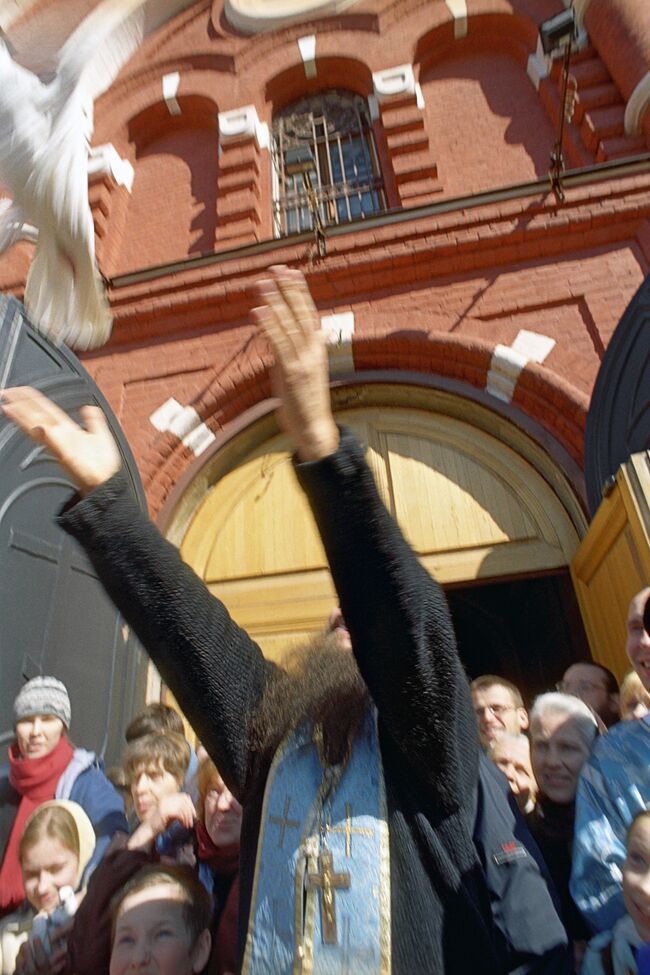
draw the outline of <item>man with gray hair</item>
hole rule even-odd
[[[575,837],[571,890],[576,903],[594,930],[599,931],[610,930],[625,911],[622,890],[622,865],[626,855],[625,844],[626,833],[635,815],[650,805],[650,714],[639,720],[620,722],[596,743],[589,761],[584,766],[577,793]],[[631,663],[646,689],[650,691],[650,634],[646,628],[650,587],[645,587],[631,599],[626,622],[626,650]]]
[[[577,969],[590,932],[571,897],[569,887],[575,812],[575,799],[580,771],[588,758],[598,731],[597,720],[589,707],[578,698],[568,694],[552,692],[540,695],[534,702],[530,715],[531,755],[533,771],[539,788],[535,809],[526,817],[527,824],[541,851],[557,890],[560,900],[562,920],[573,943]]]

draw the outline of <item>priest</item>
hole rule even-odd
[[[83,429],[33,389],[5,390],[1,407],[25,432],[51,450],[80,489],[60,515],[61,525],[84,547],[106,589],[138,635],[244,811],[241,845],[241,952],[243,973],[298,973],[441,973],[495,975],[511,971],[564,972],[564,934],[533,859],[514,838],[486,851],[475,842],[476,819],[482,815],[478,769],[480,751],[475,717],[444,594],[419,562],[382,503],[360,447],[349,431],[336,425],[330,407],[326,349],[319,318],[301,273],[278,267],[259,286],[261,302],[252,314],[269,339],[276,361],[276,389],[281,401],[281,422],[295,445],[294,469],[310,503],[326,551],[350,640],[325,640],[290,657],[283,669],[270,662],[129,498],[118,455],[100,411],[86,408]],[[504,924],[500,898],[507,889],[516,901],[514,917]],[[488,881],[487,861],[501,888],[497,896]]]

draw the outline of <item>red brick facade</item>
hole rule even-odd
[[[483,392],[496,345],[510,345],[522,328],[556,340],[543,364],[525,364],[506,412],[522,411],[580,466],[586,413],[598,366],[621,313],[650,268],[650,162],[650,107],[642,110],[638,132],[626,132],[626,103],[650,69],[650,30],[647,0],[592,0],[582,6],[588,36],[571,64],[577,92],[574,116],[565,133],[567,167],[605,167],[566,182],[566,200],[560,205],[545,182],[559,115],[559,65],[535,87],[527,69],[536,49],[538,24],[563,7],[558,0],[468,0],[466,29],[444,2],[362,0],[342,14],[247,37],[229,26],[221,1],[198,0],[149,39],[95,106],[94,146],[109,143],[135,167],[132,193],[106,176],[90,181],[99,261],[116,321],[110,344],[83,360],[114,408],[134,451],[155,514],[195,457],[173,434],[157,432],[148,418],[169,397],[193,408],[217,436],[270,395],[264,349],[248,322],[252,283],[269,264],[286,262],[304,267],[322,315],[354,311],[353,359],[358,382],[366,371],[412,372],[456,381]],[[303,95],[336,86],[373,98],[374,73],[410,64],[420,88],[380,103],[373,125],[390,214],[327,232],[327,256],[317,260],[307,238],[273,240],[271,157],[260,134],[223,139],[218,116],[250,105],[269,127],[275,111]],[[65,7],[68,31],[90,6],[80,0],[41,0],[9,32],[19,50],[30,50],[46,29],[52,48],[60,42],[52,11]],[[31,247],[21,242],[0,261],[0,287],[21,294]],[[296,40],[316,34],[316,76],[307,78]],[[171,115],[162,95],[162,77],[177,71],[180,77],[176,99],[181,114]]]

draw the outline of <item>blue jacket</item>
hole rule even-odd
[[[93,752],[78,748],[74,752],[72,759],[58,782],[55,799],[69,799],[79,804],[84,810],[91,821],[97,838],[94,852],[84,872],[83,883],[85,883],[97,864],[102,858],[115,832],[120,831],[129,832],[122,798],[104,774],[102,763]]]
[[[573,857],[570,889],[575,902],[590,926],[597,931],[609,931],[625,913],[622,892],[622,867],[625,856],[626,833],[635,815],[650,805],[650,724],[644,719],[616,724],[607,734],[596,740],[590,757],[583,767],[577,791]]]

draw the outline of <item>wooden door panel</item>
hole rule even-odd
[[[625,651],[625,622],[631,596],[650,583],[650,477],[648,459],[650,454],[636,454],[618,470],[614,489],[601,503],[571,565],[571,573],[593,656],[620,677],[630,666]]]

